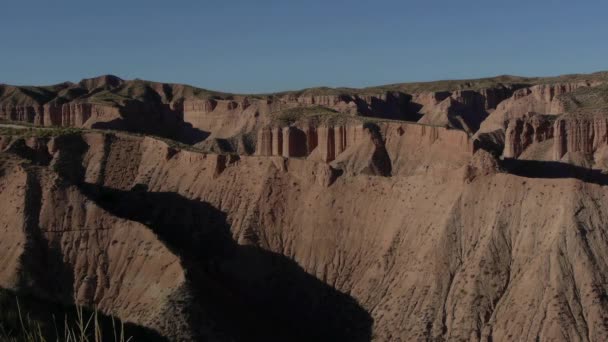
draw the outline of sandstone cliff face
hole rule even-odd
[[[341,290],[352,294],[364,307],[369,308],[375,323],[373,329],[378,340],[442,337],[449,339],[479,339],[491,337],[495,340],[524,339],[528,335],[542,339],[583,336],[593,339],[605,339],[606,331],[602,325],[588,322],[600,322],[607,314],[600,302],[601,275],[606,266],[604,262],[595,265],[586,257],[584,240],[575,228],[581,223],[599,230],[600,209],[592,207],[577,216],[556,216],[548,220],[552,211],[565,209],[572,214],[589,200],[604,195],[601,187],[572,180],[544,180],[532,186],[519,177],[501,174],[478,178],[470,186],[449,177],[433,181],[429,177],[415,178],[340,178],[328,189],[318,187],[284,169],[263,163],[269,174],[258,179],[258,208],[235,210],[237,197],[247,194],[238,188],[253,189],[232,177],[253,167],[253,157],[225,170],[215,181],[215,185],[200,178],[187,177],[183,169],[167,165],[150,173],[153,179],[161,176],[165,181],[152,183],[158,190],[177,187],[177,191],[190,197],[205,193],[204,198],[228,211],[232,221],[233,235],[250,242],[250,235],[258,236],[258,244],[291,257],[310,273]],[[598,243],[606,244],[600,233],[589,228],[586,238]],[[554,279],[549,289],[542,285],[540,277]],[[530,303],[542,310],[523,315]],[[606,260],[601,250],[592,249],[598,260]],[[552,205],[538,207],[538,195]],[[509,192],[495,193],[494,186],[509,188]],[[557,264],[572,264],[572,268],[551,267]],[[365,196],[351,195],[366,188]],[[185,179],[192,179],[196,186],[189,185]],[[171,175],[160,176],[170,169]],[[344,235],[345,229],[353,234]],[[582,296],[569,296],[579,292]]]
[[[24,122],[40,126],[72,127],[81,128],[98,128],[131,131],[180,138],[187,142],[192,135],[181,129],[183,123],[179,117],[180,109],[175,109],[170,105],[157,106],[143,103],[129,102],[122,107],[89,103],[71,102],[60,105],[53,103],[37,106],[10,106],[0,108],[0,119]]]
[[[191,89],[186,86],[156,83],[137,80],[125,81],[110,75],[81,81],[77,84],[67,84],[54,90],[44,89],[46,96],[32,97],[26,91],[15,88],[9,91],[18,95],[9,95],[5,101],[0,101],[0,119],[32,123],[37,125],[106,128],[141,132],[164,136],[189,143],[197,143],[208,137],[212,139],[228,139],[244,133],[252,132],[258,127],[270,124],[273,113],[292,108],[321,107],[346,115],[357,115],[414,121],[418,119],[421,105],[412,101],[412,95],[394,91],[363,91],[349,90],[344,93],[330,91],[330,95],[319,95],[312,91],[307,91],[259,96],[232,95]],[[458,91],[453,94],[456,102],[465,107],[485,105],[471,102],[467,92]]]
[[[514,119],[509,122],[506,130],[503,157],[508,158],[522,158],[530,160],[560,161],[586,167],[593,167],[593,163],[604,159],[603,152],[608,143],[608,121],[601,115],[566,115],[553,119],[546,116],[532,115],[526,117]],[[598,164],[600,168],[605,168]]]
[[[363,124],[361,128],[362,139],[349,146],[339,155],[331,155],[333,162],[331,162],[332,167],[339,170],[348,176],[363,174],[375,176],[379,176],[390,177],[393,171],[392,166],[392,162],[386,148],[385,140],[378,126],[373,124]],[[319,154],[322,158],[331,154],[335,153],[336,149],[332,151],[320,150]],[[331,145],[326,145],[329,147],[335,147]]]
[[[568,93],[575,91],[576,89],[598,85],[599,83],[591,81],[579,81],[581,82],[569,83],[544,84],[522,89],[515,91],[512,97],[500,103],[495,110],[481,125],[480,132],[487,133],[497,129],[504,129],[506,124],[509,120],[519,118],[524,116],[530,112],[555,115],[565,113],[564,103],[560,100],[559,96]]]
[[[433,162],[433,158],[441,158],[445,165],[462,166],[473,153],[472,141],[465,132],[446,128],[416,124],[385,122],[373,124],[366,128],[364,124],[352,122],[344,124],[313,127],[309,125],[302,127],[295,126],[285,127],[281,129],[268,127],[260,129],[257,134],[257,146],[256,155],[263,156],[306,157],[310,160],[328,163],[340,159],[334,165],[350,165],[348,169],[361,171],[366,167],[377,146],[386,151],[389,162],[394,165],[392,172],[400,173],[425,172],[430,167],[441,168],[439,163]],[[279,142],[283,143],[280,152],[278,146]]]
[[[273,138],[272,129],[268,127],[264,127],[258,131],[257,135],[256,154],[264,156],[273,156],[273,151],[272,147],[273,145]],[[286,138],[289,140],[289,137]]]
[[[570,125],[571,134],[565,134],[565,126],[572,116],[568,115],[564,116],[563,122],[558,117],[572,110],[585,112],[590,110],[583,108],[570,108],[574,105],[579,105],[576,99],[572,99],[573,94],[583,93],[578,96],[589,97],[588,93],[597,95],[602,92],[601,82],[585,80],[576,82],[544,84],[537,85],[515,91],[512,97],[500,103],[497,107],[482,124],[478,132],[474,135],[475,145],[498,155],[502,154],[506,158],[521,158],[529,160],[552,160],[559,161],[568,149],[566,135],[575,136],[582,143],[585,139],[593,141],[592,148],[570,141],[570,147],[577,156],[565,161],[583,165],[588,163],[583,162],[598,146],[596,134],[602,134],[594,131],[592,120],[584,119],[578,122],[574,120]],[[587,118],[591,115],[577,115],[575,117]],[[588,134],[587,138],[581,138],[584,134]]]
[[[18,105],[0,104],[0,119],[15,121],[19,121],[38,124],[42,123],[41,119],[43,116],[43,111],[42,106],[34,105]]]
[[[354,145],[359,142],[362,138],[363,125],[355,123],[333,126],[323,125],[317,126],[305,123],[300,125],[281,127],[264,127],[257,131],[256,155],[265,156],[282,156],[287,158],[294,157],[308,157],[314,160],[328,162],[333,160],[349,146]]]
[[[509,121],[505,134],[505,145],[503,153],[503,157],[508,158],[518,158],[524,150],[533,143],[539,143],[549,139],[553,138],[554,134],[553,121],[546,117],[545,117],[531,113],[529,116],[515,119]]]
[[[473,153],[473,143],[468,134],[460,130],[451,129],[440,127],[402,123],[402,124],[391,123],[386,125],[379,125],[382,133],[386,140],[386,148],[391,159],[394,175],[432,174],[437,172],[450,174],[453,170],[464,166],[468,161]]]
[[[306,106],[321,106],[329,108],[345,114],[401,119],[408,119],[411,114],[407,110],[407,106],[412,97],[403,93],[391,91],[374,94],[369,94],[365,93],[357,94],[324,95],[296,94],[291,94],[277,97],[275,100],[281,107]]]
[[[40,256],[30,251],[16,262],[19,247],[3,252],[0,274],[6,275],[3,285],[15,282],[16,263],[43,275],[30,283],[52,294],[84,304],[95,304],[105,311],[146,325],[167,334],[193,330],[198,323],[213,322],[215,327],[202,329],[209,334],[222,329],[221,318],[231,318],[231,329],[255,333],[239,318],[215,309],[222,307],[234,312],[252,310],[267,340],[284,340],[285,335],[273,335],[278,317],[283,327],[309,340],[494,340],[606,340],[608,331],[603,323],[608,313],[602,299],[606,290],[603,276],[608,270],[608,242],[605,238],[605,186],[575,179],[533,179],[497,172],[493,158],[480,150],[471,165],[447,165],[444,160],[434,160],[452,171],[444,174],[432,172],[376,177],[366,174],[338,176],[327,164],[300,159],[275,157],[223,157],[173,149],[155,139],[90,133],[81,140],[55,141],[48,145],[55,168],[23,166],[23,159],[3,153],[0,204],[21,199],[22,205],[10,206],[0,220],[1,244],[8,239],[36,241],[36,246],[51,246],[46,266],[40,267]],[[409,135],[421,146],[438,144],[466,146],[466,138],[428,126],[387,126],[382,133],[388,153]],[[222,223],[195,215],[200,202],[225,213],[230,239],[239,242],[234,251],[224,255],[202,242],[219,238],[211,233]],[[170,309],[180,302],[204,304],[198,320],[191,321],[190,312]],[[199,250],[210,254],[194,259],[186,252],[189,241],[199,241]],[[81,164],[81,173],[65,173],[65,177],[103,188],[65,184],[63,173]],[[126,217],[129,207],[143,202],[148,209],[134,211],[145,216]],[[47,286],[63,278],[62,284],[73,284],[74,293]],[[165,240],[164,229],[171,229],[171,236],[186,236],[186,242]],[[292,261],[302,273],[293,273],[280,256]],[[203,289],[204,296],[196,297],[188,282]],[[53,270],[54,281],[45,281],[43,269]],[[168,246],[182,246],[179,260]],[[183,274],[198,274],[203,278],[184,281]],[[158,225],[165,220],[180,220],[180,225]],[[471,178],[454,177],[466,167]],[[202,266],[189,264],[193,260],[211,260]],[[157,196],[172,193],[171,200]],[[179,229],[192,226],[192,232]],[[223,296],[228,287],[232,295]]]
[[[93,117],[92,122],[101,121],[109,121],[120,118],[120,111],[118,107],[103,106],[87,103],[70,103],[61,105],[55,104],[49,104],[37,106],[4,106],[0,107],[0,118],[12,121],[19,121],[42,126],[84,127],[91,127],[91,124],[86,124],[89,118]]]
[[[61,180],[45,171],[15,165],[9,175],[22,177],[10,177],[19,190],[5,189],[0,196],[3,203],[8,203],[17,210],[13,218],[23,218],[20,222],[5,218],[1,220],[3,240],[1,275],[2,287],[36,291],[41,296],[58,301],[93,306],[140,324],[158,328],[158,316],[168,310],[169,296],[184,283],[184,272],[179,266],[178,258],[156,239],[153,233],[140,224],[120,219],[106,212],[91,202],[74,187],[64,185]],[[8,214],[12,211],[7,209],[4,213]],[[133,298],[139,298],[136,304]]]
[[[286,103],[296,102],[300,104],[309,106],[318,105],[328,107],[333,109],[337,109],[342,112],[353,114],[357,114],[357,108],[356,103],[352,97],[345,95],[320,95],[316,96],[285,96],[280,98],[280,101]],[[386,97],[383,98],[386,100]],[[371,95],[369,98],[371,99]]]
[[[591,155],[600,148],[608,144],[608,119],[602,116],[588,117],[567,117],[557,119],[553,127],[555,137],[554,144],[554,160],[560,160],[568,153],[579,153],[585,155]]]
[[[315,133],[317,137],[317,146],[310,154],[308,159],[326,162],[331,162],[339,155],[350,147],[356,146],[363,141],[369,141],[371,137],[368,132],[365,132],[364,125],[359,123],[355,123],[351,124],[348,124],[332,126],[321,126],[317,128]]]
[[[91,127],[95,122],[112,121],[121,117],[119,107],[103,106],[86,103],[69,103],[64,105],[48,104],[43,107],[43,113],[42,118],[35,119],[32,123],[47,126],[78,127]]]
[[[372,116],[388,118],[407,119],[411,118],[408,103],[410,97],[404,94],[396,93],[385,93],[376,95],[322,95],[316,96],[310,95],[289,95],[277,96],[261,99],[244,97],[240,97],[236,100],[185,100],[184,105],[184,121],[194,127],[211,133],[212,137],[227,138],[245,132],[253,131],[257,126],[270,124],[270,114],[292,108],[321,106],[343,114]]]
[[[84,80],[76,84],[68,83],[47,87],[17,87],[0,85],[0,118],[49,126],[65,126],[107,128],[141,132],[159,135],[188,143],[198,143],[206,139],[229,139],[252,132],[271,123],[273,114],[287,109],[320,107],[346,115],[356,115],[412,121],[420,120],[420,123],[461,129],[473,135],[481,127],[480,134],[488,134],[496,130],[505,129],[507,120],[523,116],[528,112],[554,114],[562,112],[564,108],[559,96],[582,87],[594,86],[602,83],[604,79],[600,74],[552,80],[548,79],[546,84],[517,83],[514,77],[497,77],[494,81],[478,82],[444,82],[420,84],[415,87],[395,85],[365,89],[335,89],[323,88],[256,96],[226,94],[182,85],[161,83],[138,80],[126,81],[110,75]],[[430,91],[424,89],[441,89],[445,91]]]
[[[416,94],[412,101],[421,105],[419,112],[425,114],[418,122],[424,124],[457,128],[466,130],[473,133],[478,129],[482,121],[487,117],[489,112],[496,108],[499,103],[512,96],[517,86],[507,87],[488,88],[475,91],[473,90],[458,90],[451,92],[437,92]]]
[[[255,154],[261,156],[283,156],[288,158],[291,157],[303,157],[308,153],[307,140],[307,135],[300,129],[293,127],[265,127],[258,130],[257,135],[256,150]]]
[[[212,137],[225,138],[244,132],[252,131],[259,122],[264,123],[268,122],[267,114],[278,109],[264,101],[252,101],[246,98],[242,98],[237,100],[223,100],[219,99],[197,100],[185,100],[183,107],[183,119],[186,124],[190,124],[195,128],[212,133]]]
[[[303,157],[309,154],[309,151],[313,150],[317,147],[318,139],[316,132],[316,128],[312,126],[306,126],[301,129],[297,127],[283,127],[280,132],[277,132],[276,138],[282,141],[283,147],[282,145],[281,154],[275,154],[273,150],[273,155],[281,155],[286,158],[295,157]],[[282,137],[278,134],[282,134]]]
[[[93,132],[48,138],[0,136],[0,287],[29,289],[55,301],[86,305],[153,329],[174,340],[326,340],[330,341],[455,340],[489,341],[536,340],[608,341],[606,296],[608,267],[606,176],[589,168],[608,161],[608,122],[602,115],[542,116],[563,111],[557,96],[589,82],[531,87],[496,106],[509,119],[489,133],[501,148],[494,156],[463,130],[403,122],[305,121],[279,125],[268,117],[281,108],[322,104],[347,113],[353,108],[382,108],[405,98],[329,96],[295,94],[265,98],[225,97],[193,101],[172,98],[164,85],[153,85],[160,102],[128,102],[118,112],[73,101],[53,108],[49,103],[13,114],[45,125],[47,118],[63,125],[96,125],[112,115],[127,127],[162,124],[172,127],[187,122],[217,137],[257,130],[255,156],[222,155],[183,150],[151,137]],[[417,103],[424,102],[448,112],[459,106],[490,112],[504,93],[453,91],[428,93],[406,101],[407,113],[418,113]],[[109,79],[85,82],[84,88],[123,87],[121,80]],[[468,125],[467,116],[455,111],[450,124]],[[520,159],[522,169],[506,168],[510,159]],[[583,169],[584,177],[562,172]],[[156,124],[144,125],[151,116]],[[548,175],[549,167],[561,172]]]

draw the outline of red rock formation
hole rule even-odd
[[[283,132],[281,128],[277,127],[273,127],[272,130],[272,155],[277,156],[278,156],[282,155],[283,147]]]
[[[525,117],[515,119],[510,121],[507,127],[505,135],[505,145],[503,153],[503,157],[508,158],[517,158],[530,144],[537,143],[553,138],[553,128],[552,121],[545,117],[531,113],[531,114]]]
[[[349,147],[341,154],[336,156],[335,160],[331,163],[332,167],[340,170],[346,175],[355,175],[362,174],[387,177],[391,175],[392,171],[392,164],[385,145],[385,140],[378,126],[373,124],[366,124],[363,129],[364,139],[357,144]]]
[[[434,170],[447,170],[461,167],[465,165],[473,152],[473,143],[468,134],[460,130],[416,124],[396,123],[391,122],[378,125],[386,141],[385,145],[392,162],[392,175],[407,175],[430,172]],[[436,163],[439,159],[442,163]]]
[[[308,128],[308,136],[314,138],[318,139],[317,143],[308,145],[310,146],[308,155],[312,159],[325,162],[329,162],[333,160],[350,146],[353,146],[365,138],[364,134],[363,125],[356,123],[352,123],[335,126],[330,126],[324,125],[316,128],[316,134],[311,134],[311,128]]]
[[[44,109],[41,124],[48,126],[79,127],[91,126],[92,123],[101,121],[106,122],[120,117],[120,108],[106,105],[99,105],[88,103],[67,103],[62,105],[52,104],[48,104],[43,106]],[[86,123],[91,118],[93,118],[92,122],[87,125]]]
[[[608,144],[608,119],[601,116],[593,117],[566,117],[556,120],[553,127],[555,137],[554,142],[553,155],[555,160],[560,160],[567,153],[575,153],[590,154],[596,151],[600,147]]]
[[[307,143],[309,136],[303,131],[296,127],[284,127],[282,130],[282,139],[283,145],[282,152],[282,156],[287,158],[294,157],[303,157],[307,155],[308,147]]]
[[[0,104],[0,119],[15,121],[20,121],[37,124],[40,122],[42,115],[43,110],[42,106],[36,105],[24,105],[26,106],[16,105]]]
[[[322,126],[317,128],[318,136],[318,144],[317,148],[318,152],[318,158],[326,163],[335,159],[336,146],[335,141],[334,127]]]
[[[503,158],[519,158],[521,154],[534,144],[553,139],[551,148],[542,148],[534,153],[543,153],[534,157],[546,160],[562,161],[568,153],[571,157],[565,162],[572,162],[576,164],[584,160],[582,159],[593,160],[592,155],[608,145],[608,119],[600,115],[567,115],[557,118],[554,122],[550,117],[533,114],[510,120],[506,128]],[[579,160],[579,156],[584,158]]]
[[[283,134],[282,141],[283,145],[282,150],[282,155],[286,158],[288,158],[294,156],[294,145],[292,141],[291,132],[294,128],[290,127],[286,127],[282,128],[282,136]]]
[[[379,125],[383,131],[388,140],[400,140],[404,139],[413,145],[419,146],[424,145],[430,145],[438,142],[442,144],[447,148],[452,148],[471,153],[473,151],[471,138],[465,132],[458,130],[440,127],[416,124],[400,123],[387,123]]]
[[[327,163],[334,161],[343,154],[348,155],[341,158],[339,163],[344,164],[344,160],[351,159],[356,160],[353,165],[349,160],[346,167],[353,173],[359,172],[382,175],[394,173],[412,173],[428,163],[437,164],[431,160],[439,157],[448,160],[450,167],[458,167],[473,153],[473,145],[471,139],[465,132],[448,128],[405,123],[383,122],[373,126],[377,128],[372,132],[359,123],[342,124],[334,126],[324,125],[317,127],[306,125],[302,127],[291,126],[280,129],[267,127],[259,130],[256,154],[267,156],[281,156],[285,158],[298,157],[307,157],[311,160]],[[370,169],[371,164],[379,167]],[[392,164],[397,167],[387,167]]]
[[[215,109],[217,105],[217,101],[212,99],[202,100],[190,99],[185,101],[184,102],[184,115],[192,115],[196,113],[210,113]],[[186,122],[187,121],[185,117]]]
[[[335,142],[335,154],[336,156],[343,152],[346,149],[347,145],[347,130],[346,126],[342,125],[334,128]]]
[[[303,130],[297,127],[292,127],[288,126],[283,128],[277,127],[265,127],[258,130],[257,135],[256,155],[267,156],[282,156],[287,158],[294,157],[306,157],[309,153],[309,147],[312,141],[316,141],[316,130],[310,128]]]
[[[424,108],[425,107],[429,108],[438,104],[447,98],[451,96],[451,92],[443,91],[441,92],[425,92],[417,93],[413,95],[412,102],[420,105]]]
[[[302,96],[294,98],[285,98],[286,102],[290,102],[295,100],[297,102],[306,105],[317,105],[329,107],[333,107],[344,101],[348,102],[352,99],[346,96],[323,95],[318,96]]]
[[[437,126],[450,126],[458,128],[468,129],[472,132],[476,131],[489,112],[495,108],[502,101],[510,97],[517,88],[516,86],[511,86],[507,87],[489,88],[478,90],[458,90],[451,92],[427,92],[414,95],[412,102],[417,103],[421,106],[419,112],[425,114],[418,122]]]
[[[245,97],[233,100],[212,99],[202,100],[185,100],[183,110],[183,121],[195,128],[210,133],[212,138],[229,138],[244,132],[249,132],[254,130],[258,125],[267,125],[270,123],[269,114],[281,109],[266,100],[250,99]]]
[[[307,106],[322,106],[346,114],[371,116],[400,119],[411,119],[411,110],[407,105],[412,96],[397,92],[379,92],[375,94],[356,94],[316,95],[311,95],[306,93],[300,94],[290,94],[274,97],[271,101],[275,110],[279,108],[283,109],[287,108]]]
[[[522,117],[530,112],[555,115],[565,112],[564,103],[560,100],[559,95],[571,92],[580,88],[593,86],[598,84],[597,82],[585,81],[568,83],[545,84],[537,85],[527,88],[520,89],[514,92],[512,97],[500,103],[497,107],[495,111],[491,113],[481,125],[479,133],[488,133],[500,129],[505,129],[508,122],[512,119]]]
[[[355,124],[357,125],[350,125],[346,126],[345,130],[346,138],[346,147],[355,145],[357,143],[363,139],[363,125],[359,124]]]
[[[65,301],[88,305],[163,333],[171,340],[189,340],[175,333],[187,332],[219,316],[207,299],[211,297],[226,314],[253,308],[252,313],[271,313],[261,321],[276,324],[276,315],[285,315],[289,327],[315,328],[317,315],[354,311],[349,308],[356,302],[371,317],[365,321],[370,330],[359,333],[349,314],[339,327],[355,329],[355,333],[335,340],[425,340],[577,340],[607,341],[604,280],[606,253],[607,187],[578,179],[531,179],[499,171],[496,159],[484,150],[466,158],[465,169],[452,164],[441,178],[431,171],[447,164],[467,146],[467,135],[459,131],[397,123],[377,124],[393,163],[392,178],[340,175],[330,165],[302,159],[243,157],[231,164],[230,158],[174,149],[155,139],[115,134],[109,139],[95,133],[84,136],[84,153],[66,142],[53,148],[54,159],[75,160],[85,175],[75,179],[96,185],[98,181],[120,205],[129,206],[123,197],[148,205],[134,208],[148,210],[144,217],[125,217],[125,212],[60,178],[59,168],[36,166],[7,152],[2,158],[0,177],[0,286],[16,287],[24,271],[50,275],[49,282],[37,282],[33,288],[61,295],[64,283],[69,290]],[[220,229],[226,217],[228,239],[251,244],[242,252],[226,253],[224,248],[212,249],[194,264],[183,261],[192,256],[166,244],[159,226],[188,243],[199,235],[179,228],[182,224],[205,233]],[[350,156],[338,159],[361,161],[349,169],[370,173],[377,140],[372,137],[346,149]],[[333,289],[349,295],[344,305],[294,305],[294,298],[333,298]],[[405,158],[421,171],[414,177],[395,175],[395,160]],[[222,213],[217,226],[212,216],[196,216],[205,202]],[[292,261],[298,272],[306,272],[306,278],[285,271],[281,257]],[[563,121],[564,134],[576,133],[580,124]],[[309,285],[289,291],[307,278],[323,283],[321,288]],[[313,313],[304,326],[293,308]],[[196,304],[207,310],[202,318],[188,315]],[[584,134],[605,133],[603,125],[595,125]],[[41,249],[59,251],[51,258],[34,252]],[[230,318],[228,328],[251,327]],[[252,249],[270,253],[269,260],[251,253]],[[202,298],[194,295],[202,288],[207,291]],[[53,274],[54,269],[66,270],[65,274]]]
[[[464,177],[465,181],[470,183],[478,177],[482,177],[494,175],[500,171],[500,167],[497,159],[490,153],[484,150],[476,151],[471,160],[467,165],[464,170]]]
[[[273,156],[272,129],[268,127],[264,127],[258,131],[257,136],[257,145],[256,154],[262,156]]]
[[[305,146],[302,150],[304,156],[309,155],[318,145],[318,135],[317,128],[312,125],[305,125],[302,129],[304,135],[306,140],[305,142]]]

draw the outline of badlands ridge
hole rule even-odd
[[[608,341],[608,190],[608,72],[547,78],[498,77],[489,79],[400,84],[361,89],[323,88],[263,95],[234,95],[190,87],[107,76],[44,87],[0,85],[0,202],[0,287],[31,294],[55,303],[83,305],[149,329],[166,340],[439,341]]]

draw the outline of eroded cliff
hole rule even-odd
[[[103,311],[152,328],[174,338],[239,339],[239,333],[269,340],[297,339],[334,340],[414,340],[423,339],[510,340],[559,339],[604,340],[608,331],[603,323],[608,314],[603,304],[608,245],[602,224],[608,208],[603,208],[601,198],[607,195],[600,177],[593,182],[573,178],[533,179],[501,172],[489,153],[452,165],[438,159],[426,171],[380,178],[364,173],[341,173],[325,162],[277,156],[220,156],[176,149],[156,139],[112,134],[89,133],[81,136],[30,139],[2,153],[2,203],[14,203],[0,219],[4,242],[11,238],[13,248],[3,249],[3,286],[25,286],[44,290],[50,298],[97,306]],[[389,155],[393,143],[405,150],[407,134],[422,147],[428,141],[444,140],[457,150],[462,138],[445,136],[425,126],[388,126],[381,135]],[[410,163],[432,150],[431,144],[422,153],[409,156]],[[48,287],[49,276],[62,286]],[[395,156],[391,156],[393,168],[399,174]],[[370,134],[372,146],[379,136]]]
[[[607,213],[608,125],[605,86],[581,75],[539,85],[543,80],[499,78],[502,85],[479,83],[397,85],[355,93],[350,89],[320,89],[255,97],[212,93],[185,87],[106,77],[41,89],[1,87],[0,98],[4,115],[36,124],[89,127],[82,130],[40,129],[15,126],[0,129],[0,287],[28,290],[54,302],[87,306],[152,329],[172,340],[366,341],[431,340],[510,341],[563,340],[598,341],[608,339],[606,292],[608,264]],[[128,127],[144,133],[169,131],[200,135],[203,143],[191,146],[147,136],[97,130]],[[96,89],[114,103],[84,101],[83,96]],[[421,116],[433,125],[411,122]],[[411,121],[388,120],[393,114]],[[482,123],[476,135],[474,122]]]

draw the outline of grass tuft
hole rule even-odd
[[[117,327],[112,316],[112,333],[113,339],[104,339],[103,331],[97,311],[94,311],[87,316],[81,307],[76,308],[76,319],[71,321],[66,313],[64,320],[63,332],[60,334],[53,314],[53,337],[48,333],[44,333],[45,328],[41,322],[31,318],[29,314],[25,314],[22,310],[18,298],[14,298],[17,311],[17,317],[7,317],[7,311],[3,311],[0,315],[0,340],[8,342],[49,342],[53,341],[60,342],[103,342],[107,341],[122,342],[132,341],[132,337],[126,337],[123,324]],[[14,320],[18,318],[18,324],[15,328]]]

